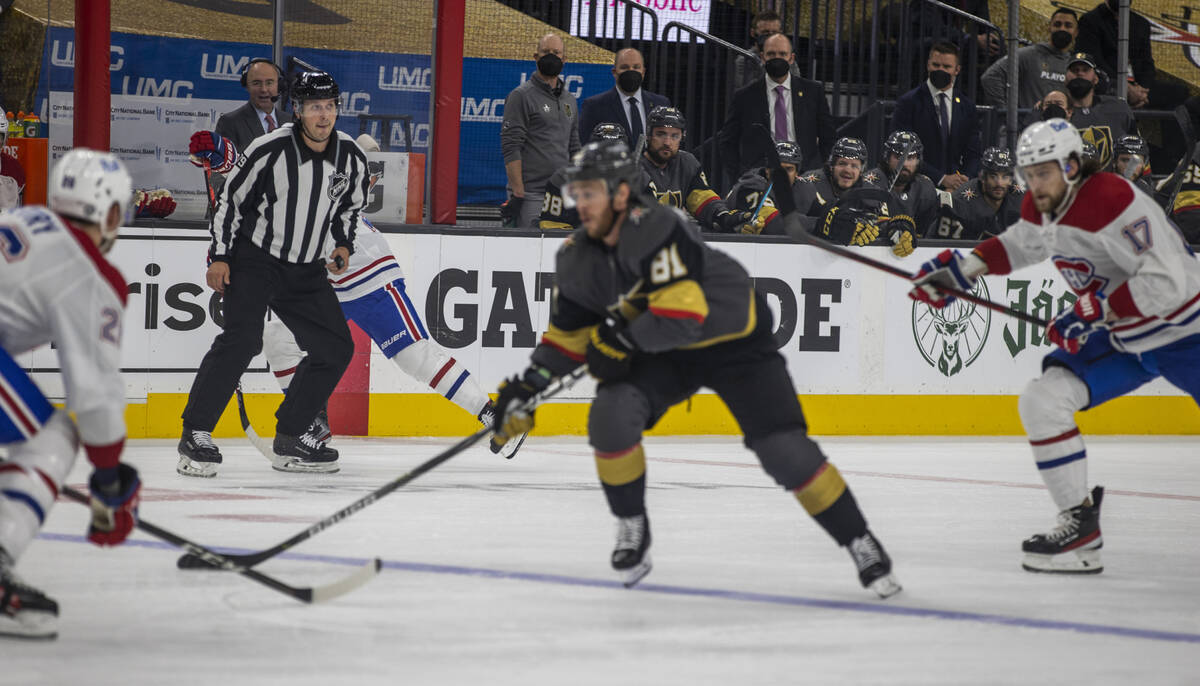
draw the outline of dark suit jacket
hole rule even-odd
[[[251,104],[247,102],[235,110],[223,114],[219,117],[216,127],[216,131],[233,142],[241,155],[252,141],[266,132],[256,112]],[[277,107],[274,116],[277,126],[289,122],[291,118]]]
[[[630,134],[630,124],[627,113],[627,97],[614,88],[586,99],[580,104],[579,131],[581,145],[590,142],[592,131],[598,123],[615,123],[621,125],[630,141],[630,147],[637,144]],[[642,94],[644,107],[647,115],[657,106],[670,106],[670,100],[666,97],[643,89]],[[643,121],[643,131],[645,131],[645,121]]]
[[[759,163],[764,152],[760,134],[753,133],[755,124],[761,124],[770,131],[770,113],[764,76],[735,92],[729,104],[725,121],[717,137],[723,165],[732,178],[737,178],[750,166]],[[821,83],[792,75],[791,80],[792,105],[794,130],[792,139],[799,147],[805,159],[801,169],[811,169],[823,166],[836,138],[836,129]]]
[[[920,171],[937,184],[946,173],[961,172],[969,178],[979,176],[981,152],[980,128],[975,104],[972,100],[958,93],[957,84],[950,94],[951,118],[951,130],[947,146],[943,150],[939,115],[926,82],[922,81],[919,86],[897,98],[890,131],[905,130],[915,132],[923,144],[924,152]]]

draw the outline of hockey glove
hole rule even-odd
[[[610,317],[601,324],[591,330],[586,351],[586,358],[590,374],[602,382],[619,380],[629,375],[635,348],[626,329],[626,322],[622,319]]]
[[[502,227],[513,228],[517,226],[523,203],[523,198],[514,196],[510,196],[507,201],[500,206],[501,223]]]
[[[1087,292],[1076,301],[1073,307],[1057,316],[1051,323],[1047,333],[1049,340],[1070,354],[1078,353],[1090,333],[1094,332],[1103,322],[1107,314],[1104,301],[1091,292]]]
[[[492,442],[501,446],[510,439],[532,430],[534,423],[534,409],[525,410],[521,407],[548,386],[551,378],[550,370],[531,366],[525,370],[521,376],[514,376],[502,382],[498,389],[498,395],[495,405],[495,422],[492,428],[495,435]]]
[[[173,212],[177,205],[167,189],[156,189],[149,191],[135,191],[136,210],[134,215],[139,218],[165,218]]]
[[[888,225],[891,232],[890,236],[893,244],[892,253],[898,257],[906,257],[914,252],[916,244],[915,233],[915,223],[912,217],[905,215],[895,215],[890,218]]]
[[[96,469],[89,480],[91,499],[92,518],[88,533],[88,539],[99,546],[109,546],[121,544],[136,525],[140,498],[141,483],[136,469],[127,464],[119,464],[114,468]]]
[[[875,222],[875,217],[869,211],[859,208],[843,207],[835,204],[827,210],[820,225],[820,233],[826,240],[841,245],[865,246],[877,239],[879,235],[879,229]]]
[[[924,263],[913,279],[915,287],[909,291],[909,297],[940,309],[954,301],[955,297],[942,291],[938,286],[949,286],[964,291],[969,291],[973,288],[976,279],[967,277],[962,270],[962,257],[957,250],[945,250],[936,257]]]
[[[721,232],[736,233],[743,231],[743,225],[750,224],[752,225],[755,219],[755,214],[749,211],[733,210],[726,210],[717,214],[714,218],[714,222]]]
[[[195,166],[202,167],[204,159],[208,161],[212,172],[219,173],[225,173],[232,169],[237,159],[238,153],[232,142],[215,131],[199,131],[192,135],[189,145],[190,160]]]

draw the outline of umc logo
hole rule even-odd
[[[991,321],[991,311],[959,298],[940,310],[919,302],[914,302],[912,309],[912,329],[918,349],[926,362],[947,377],[955,375],[977,359],[986,343]],[[989,293],[984,279],[979,279],[970,294],[989,300]]]
[[[209,64],[210,58],[210,53],[203,53],[200,74],[203,79],[227,81],[240,81],[242,71],[249,62],[249,56],[236,57],[228,54],[218,53],[212,56],[212,65]]]
[[[392,66],[390,76],[386,65],[380,65],[378,73],[378,89],[385,91],[399,91],[426,92],[430,90],[431,67],[415,67],[411,69],[401,66]]]
[[[56,67],[65,68],[74,68],[74,41],[67,41],[62,45],[58,39],[53,41],[51,55],[51,64]],[[110,54],[115,56],[110,63],[110,71],[118,71],[122,69],[124,64],[124,47],[116,45],[110,45]]]

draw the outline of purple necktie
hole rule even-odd
[[[774,88],[777,95],[775,109],[774,136],[777,141],[789,141],[791,137],[788,130],[787,119],[786,89],[783,85],[779,85]]]

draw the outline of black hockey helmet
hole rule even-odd
[[[923,146],[919,138],[914,132],[898,130],[891,133],[885,141],[883,147],[886,156],[895,154],[898,158],[903,157],[906,149],[912,144],[911,155],[916,155],[919,159],[923,154]]]
[[[288,91],[293,103],[300,103],[308,100],[337,99],[341,93],[337,83],[329,73],[322,71],[304,71],[297,75]]]
[[[984,171],[1002,173],[1013,173],[1015,166],[1012,154],[1008,149],[999,147],[989,147],[984,152],[981,159],[981,166]]]
[[[659,106],[652,109],[647,115],[646,128],[648,135],[655,127],[672,127],[680,129],[680,131],[686,133],[686,120],[678,108],[673,107]]]
[[[1148,161],[1149,152],[1148,145],[1144,139],[1139,136],[1133,135],[1127,135],[1121,137],[1115,144],[1114,149],[1116,154],[1127,154],[1140,156],[1144,161]]]
[[[639,161],[633,156],[625,142],[621,140],[597,140],[589,143],[576,153],[571,162],[563,170],[566,182],[570,183],[578,181],[598,179],[607,181],[609,192],[614,191],[621,182],[633,184],[640,172]]]
[[[860,139],[852,137],[841,137],[834,144],[827,162],[831,168],[836,159],[858,159],[865,166],[867,162],[868,153],[866,144]]]
[[[591,141],[604,140],[610,140],[627,142],[627,137],[623,128],[618,124],[607,122],[597,123],[591,133]]]
[[[775,145],[780,161],[781,162],[796,165],[798,169],[803,163],[803,156],[798,146],[791,142],[787,141],[777,141]]]

